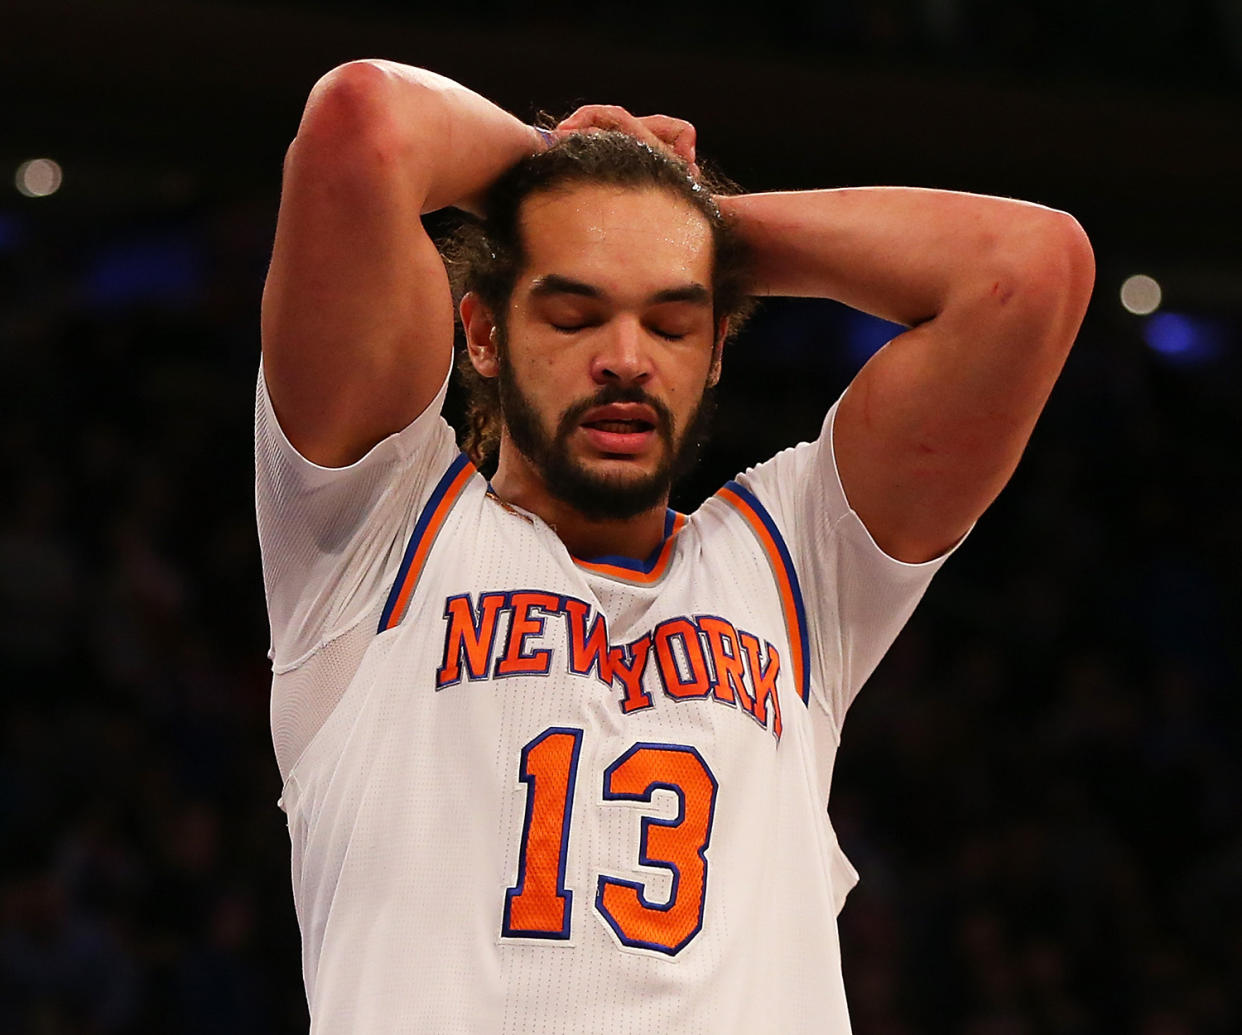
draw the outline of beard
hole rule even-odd
[[[574,402],[561,414],[554,432],[549,433],[528,395],[519,386],[503,346],[498,349],[498,387],[502,419],[514,445],[538,472],[550,494],[593,521],[630,519],[665,502],[675,482],[695,465],[714,413],[714,389],[706,383],[696,407],[680,433],[667,406],[637,386],[606,385],[593,395]],[[584,415],[592,408],[621,402],[640,403],[650,407],[656,416],[655,432],[663,445],[663,455],[654,472],[637,476],[596,472],[570,455],[568,443]]]

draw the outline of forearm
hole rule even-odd
[[[419,211],[426,212],[453,205],[475,211],[486,188],[518,159],[542,147],[539,133],[485,98],[438,74],[389,61],[369,60],[342,65],[322,78],[311,93],[291,154],[324,146],[332,151],[339,169],[342,148],[356,161],[356,176],[395,179],[420,202]]]
[[[833,298],[855,308],[910,326],[929,321],[951,308],[1008,299],[1025,287],[1041,286],[1062,264],[1057,255],[1075,248],[1074,238],[1085,240],[1071,217],[1037,205],[993,197],[914,188],[873,187],[721,197],[721,208],[735,219],[754,256],[754,291],[759,294]]]

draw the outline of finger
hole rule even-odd
[[[696,140],[697,134],[694,126],[687,121],[663,115],[650,115],[639,120],[677,155],[689,164],[693,164],[696,156]]]
[[[690,166],[695,163],[696,132],[692,124],[683,120],[661,115],[636,117],[622,107],[614,105],[587,105],[579,108],[556,126],[557,133],[619,131],[659,151],[670,152]]]
[[[558,124],[558,129],[562,128],[568,131],[580,130],[589,128],[616,129],[624,131],[637,124],[638,120],[625,109],[618,105],[584,105]]]
[[[693,129],[688,123],[662,116],[638,118],[622,107],[613,105],[586,105],[558,124],[557,129],[566,132],[588,132],[602,130],[612,130],[622,132],[656,149],[665,150],[673,149],[673,138],[689,127],[690,135],[686,138],[690,143],[692,159]],[[661,128],[666,122],[669,139],[665,139],[648,123],[651,118],[662,119]]]
[[[577,109],[569,116],[557,123],[557,130],[571,131],[584,128],[591,116],[590,114],[596,106],[582,106]]]

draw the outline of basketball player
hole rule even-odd
[[[1079,326],[1094,278],[1090,246],[1072,218],[1029,203],[927,190],[878,188],[717,197],[698,183],[694,129],[681,120],[589,105],[550,131],[536,131],[465,88],[423,70],[373,60],[338,67],[315,86],[290,151],[263,311],[263,356],[257,403],[258,518],[272,633],[274,739],[292,845],[294,890],[313,1033],[849,1032],[835,918],[856,875],[839,848],[825,811],[845,711],[944,560],[1011,475]],[[698,434],[705,394],[720,376],[743,248],[752,293],[833,298],[910,327],[873,357],[826,416],[821,435],[741,475],[688,517],[666,509],[672,475]],[[491,478],[478,473],[439,414],[453,355],[453,306],[445,267],[419,215],[452,204],[489,218],[465,256],[460,312],[475,389],[469,443]]]

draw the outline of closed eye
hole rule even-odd
[[[586,320],[579,322],[569,322],[549,321],[549,325],[557,332],[563,334],[574,334],[598,326],[599,321]],[[689,335],[685,332],[670,330],[656,326],[649,326],[648,331],[664,340],[673,342],[683,340]]]
[[[658,327],[650,327],[652,333],[661,338],[668,341],[680,341],[687,337],[685,333],[669,331]]]

